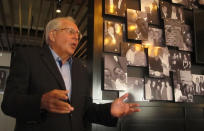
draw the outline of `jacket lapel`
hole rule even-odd
[[[64,90],[66,89],[64,81],[58,68],[55,61],[49,48],[47,45],[44,45],[40,53],[41,57],[42,60],[47,67],[47,68],[56,79],[58,83],[60,88]]]

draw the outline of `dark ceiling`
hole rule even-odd
[[[11,51],[14,44],[18,44],[23,45],[42,45],[44,41],[44,29],[48,21],[56,17],[65,16],[71,16],[75,19],[80,31],[84,36],[80,42],[79,41],[79,46],[75,54],[76,56],[84,58],[86,57],[87,29],[88,0],[4,0],[0,0],[0,45],[4,50]],[[56,13],[57,3],[61,1],[61,7],[62,13],[58,14]]]

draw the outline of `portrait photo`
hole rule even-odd
[[[164,42],[163,35],[163,30],[158,28],[150,27],[149,25],[148,36],[148,40],[146,41],[142,41],[143,46],[144,45],[157,46],[162,46]]]
[[[121,96],[125,94],[126,93],[128,93],[129,94],[127,99],[126,102],[132,102],[141,101],[145,101],[144,98],[144,78],[130,77],[128,77],[127,80],[128,80],[127,85],[127,89],[125,91],[121,91],[119,92],[119,96]]]
[[[194,95],[204,95],[204,75],[192,74],[192,78],[193,86]]]
[[[120,53],[120,48],[122,42],[123,44],[123,24],[121,23],[110,21],[105,20],[104,23],[104,52],[119,53]]]
[[[169,64],[169,55],[168,48],[164,47],[149,47],[148,50],[148,60],[149,72],[149,76],[158,78],[167,77],[169,76],[170,67]]]
[[[161,100],[172,101],[173,99],[173,91],[170,79],[161,79],[151,78],[145,77],[145,98],[148,100]]]
[[[118,16],[125,17],[126,5],[126,0],[105,0],[105,14],[113,15]]]
[[[121,57],[112,55],[104,55],[104,90],[126,90],[127,88],[127,62],[125,57]]]
[[[148,23],[158,25],[160,24],[159,16],[158,12],[159,4],[159,0],[141,0],[141,11],[146,13],[147,14],[148,22]]]
[[[179,46],[179,50],[188,51],[192,51],[192,42],[191,29],[189,25],[183,24],[181,26],[181,32],[183,39],[183,40],[180,47]]]
[[[194,89],[193,87],[192,80],[192,76],[191,71],[176,71],[178,72],[174,72],[173,75],[174,90],[175,102],[193,102]]]
[[[3,94],[4,90],[6,86],[6,81],[9,74],[9,69],[0,68],[0,94]]]
[[[140,10],[127,9],[127,35],[128,39],[141,40],[147,40],[148,38],[148,25],[147,14],[144,12],[138,11]]]
[[[147,61],[146,57],[147,57],[145,53],[144,48],[141,44],[127,43],[123,43],[121,47],[121,56],[126,57],[127,61],[127,64],[131,66],[140,66],[144,67],[147,66]]]

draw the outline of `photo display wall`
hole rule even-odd
[[[173,0],[170,2],[159,0],[139,0],[138,2],[140,9],[129,8],[127,0],[105,0],[103,6],[104,27],[103,28],[104,74],[104,78],[103,89],[107,91],[118,91],[120,96],[128,92],[129,94],[127,101],[131,102],[138,101],[161,101],[184,102],[193,102],[193,95],[204,95],[204,75],[192,74],[191,71],[191,55],[193,51],[192,32],[192,25],[187,25],[184,10],[190,10],[197,7],[195,3],[187,0],[180,0],[182,1]],[[148,71],[143,78],[129,76],[128,72],[128,68],[134,69],[139,68],[146,68]]]

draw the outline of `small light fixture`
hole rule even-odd
[[[62,0],[57,0],[57,4],[56,13],[61,13],[61,4]]]

